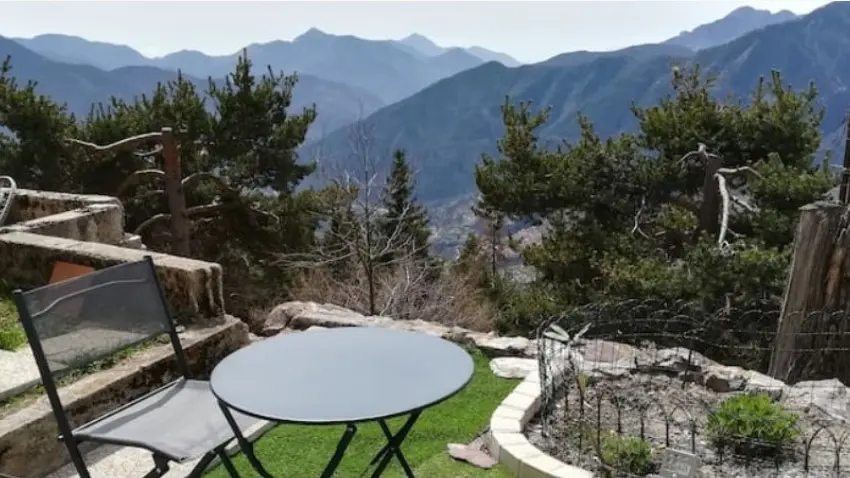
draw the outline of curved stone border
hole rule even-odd
[[[537,413],[541,406],[541,389],[539,373],[535,371],[528,375],[496,409],[491,418],[489,436],[489,450],[493,457],[510,470],[518,478],[594,478],[592,472],[566,464],[548,455],[530,443],[523,433],[526,425]]]

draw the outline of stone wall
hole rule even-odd
[[[348,309],[331,304],[321,304],[310,302],[293,301],[281,304],[273,309],[263,324],[247,324],[262,336],[272,336],[286,329],[305,330],[314,327],[334,328],[339,327],[380,327],[412,331],[437,336],[461,344],[474,346],[490,357],[533,357],[537,355],[536,344],[525,337],[501,337],[493,333],[476,332],[467,329],[418,320],[397,320],[390,317],[374,316],[367,316]]]
[[[141,260],[148,255],[152,256],[166,297],[173,313],[184,324],[200,322],[208,318],[220,317],[225,313],[224,305],[221,267],[217,264],[147,251],[90,242],[84,242],[57,237],[44,236],[23,232],[10,232],[0,235],[0,269],[3,278],[10,286],[25,288],[36,287],[48,283],[55,263],[59,261],[74,263],[99,269],[121,263]]]
[[[220,265],[162,254],[145,252],[139,237],[124,232],[124,213],[122,204],[117,198],[97,195],[81,195],[29,190],[18,190],[14,199],[9,221],[5,227],[0,227],[0,277],[12,287],[30,288],[46,284],[49,280],[55,263],[60,261],[89,266],[97,269],[125,262],[140,260],[146,255],[153,256],[165,293],[173,312],[183,323],[198,322],[211,317],[220,317],[225,314]]]
[[[79,195],[31,190],[24,189],[16,192],[7,222],[0,230],[0,235],[11,232],[28,232],[36,234],[115,245],[124,245],[127,239],[124,229],[124,215],[123,206],[117,198],[95,195]]]

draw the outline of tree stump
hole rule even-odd
[[[793,254],[769,370],[770,375],[787,383],[826,378],[838,378],[847,384],[850,377],[850,354],[844,351],[850,349],[843,319],[847,301],[842,289],[848,261],[847,247],[850,236],[842,219],[843,206],[837,203],[817,202],[801,207]]]

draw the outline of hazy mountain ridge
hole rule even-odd
[[[20,85],[32,80],[38,82],[37,91],[67,105],[69,111],[79,116],[85,116],[94,103],[107,101],[112,96],[128,100],[141,95],[151,93],[157,84],[175,80],[177,75],[175,71],[149,66],[129,66],[106,71],[90,65],[72,64],[54,61],[27,49],[15,41],[0,36],[0,58],[12,57],[12,73]],[[347,85],[308,75],[301,75],[295,89],[292,108],[299,109],[316,104],[320,113],[311,134],[318,134],[338,128],[380,108],[384,103],[369,92]],[[188,75],[183,75],[202,89],[207,86],[208,80]]]
[[[274,70],[310,75],[365,90],[385,103],[390,103],[414,93],[436,81],[485,62],[482,56],[520,64],[508,56],[477,47],[472,49],[438,47],[425,37],[413,35],[404,40],[368,40],[349,35],[332,35],[313,28],[292,40],[252,44],[245,47],[252,61],[259,66],[271,65]],[[160,57],[150,58],[125,45],[89,41],[79,37],[53,34],[46,34],[29,39],[19,38],[13,39],[30,50],[55,61],[91,65],[107,71],[127,66],[147,66],[183,72],[199,78],[222,77],[231,71],[241,50],[228,55],[213,56],[196,51],[183,50]],[[403,42],[416,38],[420,40],[420,48],[429,43],[435,50],[426,54]]]
[[[466,48],[454,47],[441,47],[426,37],[415,33],[395,42],[398,46],[410,52],[414,52],[426,56],[436,56],[445,53],[449,50],[458,49],[463,50],[485,62],[496,61],[501,63],[506,66],[513,67],[523,64],[509,55],[503,53],[497,52],[478,46],[474,46]]]
[[[674,37],[665,41],[664,44],[681,46],[695,51],[718,46],[736,39],[751,32],[768,26],[793,20],[799,18],[795,13],[785,10],[775,13],[765,10],[760,10],[747,6],[736,9],[721,19],[700,26],[690,31],[685,31]]]
[[[531,100],[535,106],[553,106],[551,119],[542,132],[544,138],[554,141],[573,138],[577,132],[577,116],[580,111],[590,117],[602,137],[633,129],[635,125],[628,106],[632,103],[651,104],[668,92],[672,66],[693,63],[719,74],[718,93],[746,99],[760,75],[769,75],[773,68],[781,70],[785,81],[798,88],[806,88],[811,80],[818,86],[826,112],[823,132],[828,136],[840,128],[850,96],[845,80],[850,78],[850,4],[836,2],[798,19],[764,27],[719,46],[700,51],[689,57],[649,54],[636,57],[634,47],[615,53],[596,54],[589,57],[564,55],[539,64],[508,68],[496,63],[488,63],[436,83],[415,95],[378,111],[365,120],[366,127],[373,132],[376,151],[385,153],[397,147],[406,148],[421,170],[418,180],[420,197],[428,201],[446,200],[474,191],[473,170],[482,153],[496,154],[495,146],[502,133],[499,107],[506,94],[515,100]],[[348,127],[324,137],[320,148],[330,161],[344,161],[342,151],[348,151]]]

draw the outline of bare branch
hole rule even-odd
[[[646,203],[646,197],[641,198],[641,204],[639,209],[634,218],[634,225],[631,231],[632,236],[637,233],[646,239],[650,239],[640,228],[640,222],[641,216],[645,209]]]
[[[735,168],[722,168],[718,169],[717,173],[722,174],[728,176],[737,175],[745,173],[749,173],[759,178],[759,179],[763,179],[763,176],[751,167],[747,166]]]
[[[125,151],[137,149],[141,145],[152,140],[158,140],[162,137],[162,132],[152,132],[129,137],[107,145],[101,145],[73,138],[66,138],[65,142],[78,145],[101,152],[110,152]],[[145,153],[146,157],[149,154]]]
[[[197,172],[182,179],[181,183],[184,190],[187,190],[192,188],[202,181],[208,181],[214,184],[222,196],[233,197],[238,197],[239,193],[224,182],[221,178],[210,172]]]
[[[156,169],[146,169],[142,170],[136,171],[126,178],[121,184],[116,192],[116,196],[120,197],[123,196],[127,189],[140,183],[143,181],[155,179],[165,179],[165,174],[162,170]]]
[[[162,153],[163,149],[164,150],[163,146],[159,145],[153,149],[149,151],[143,152],[136,152],[133,154],[137,157],[142,158],[148,158],[156,155]]]

